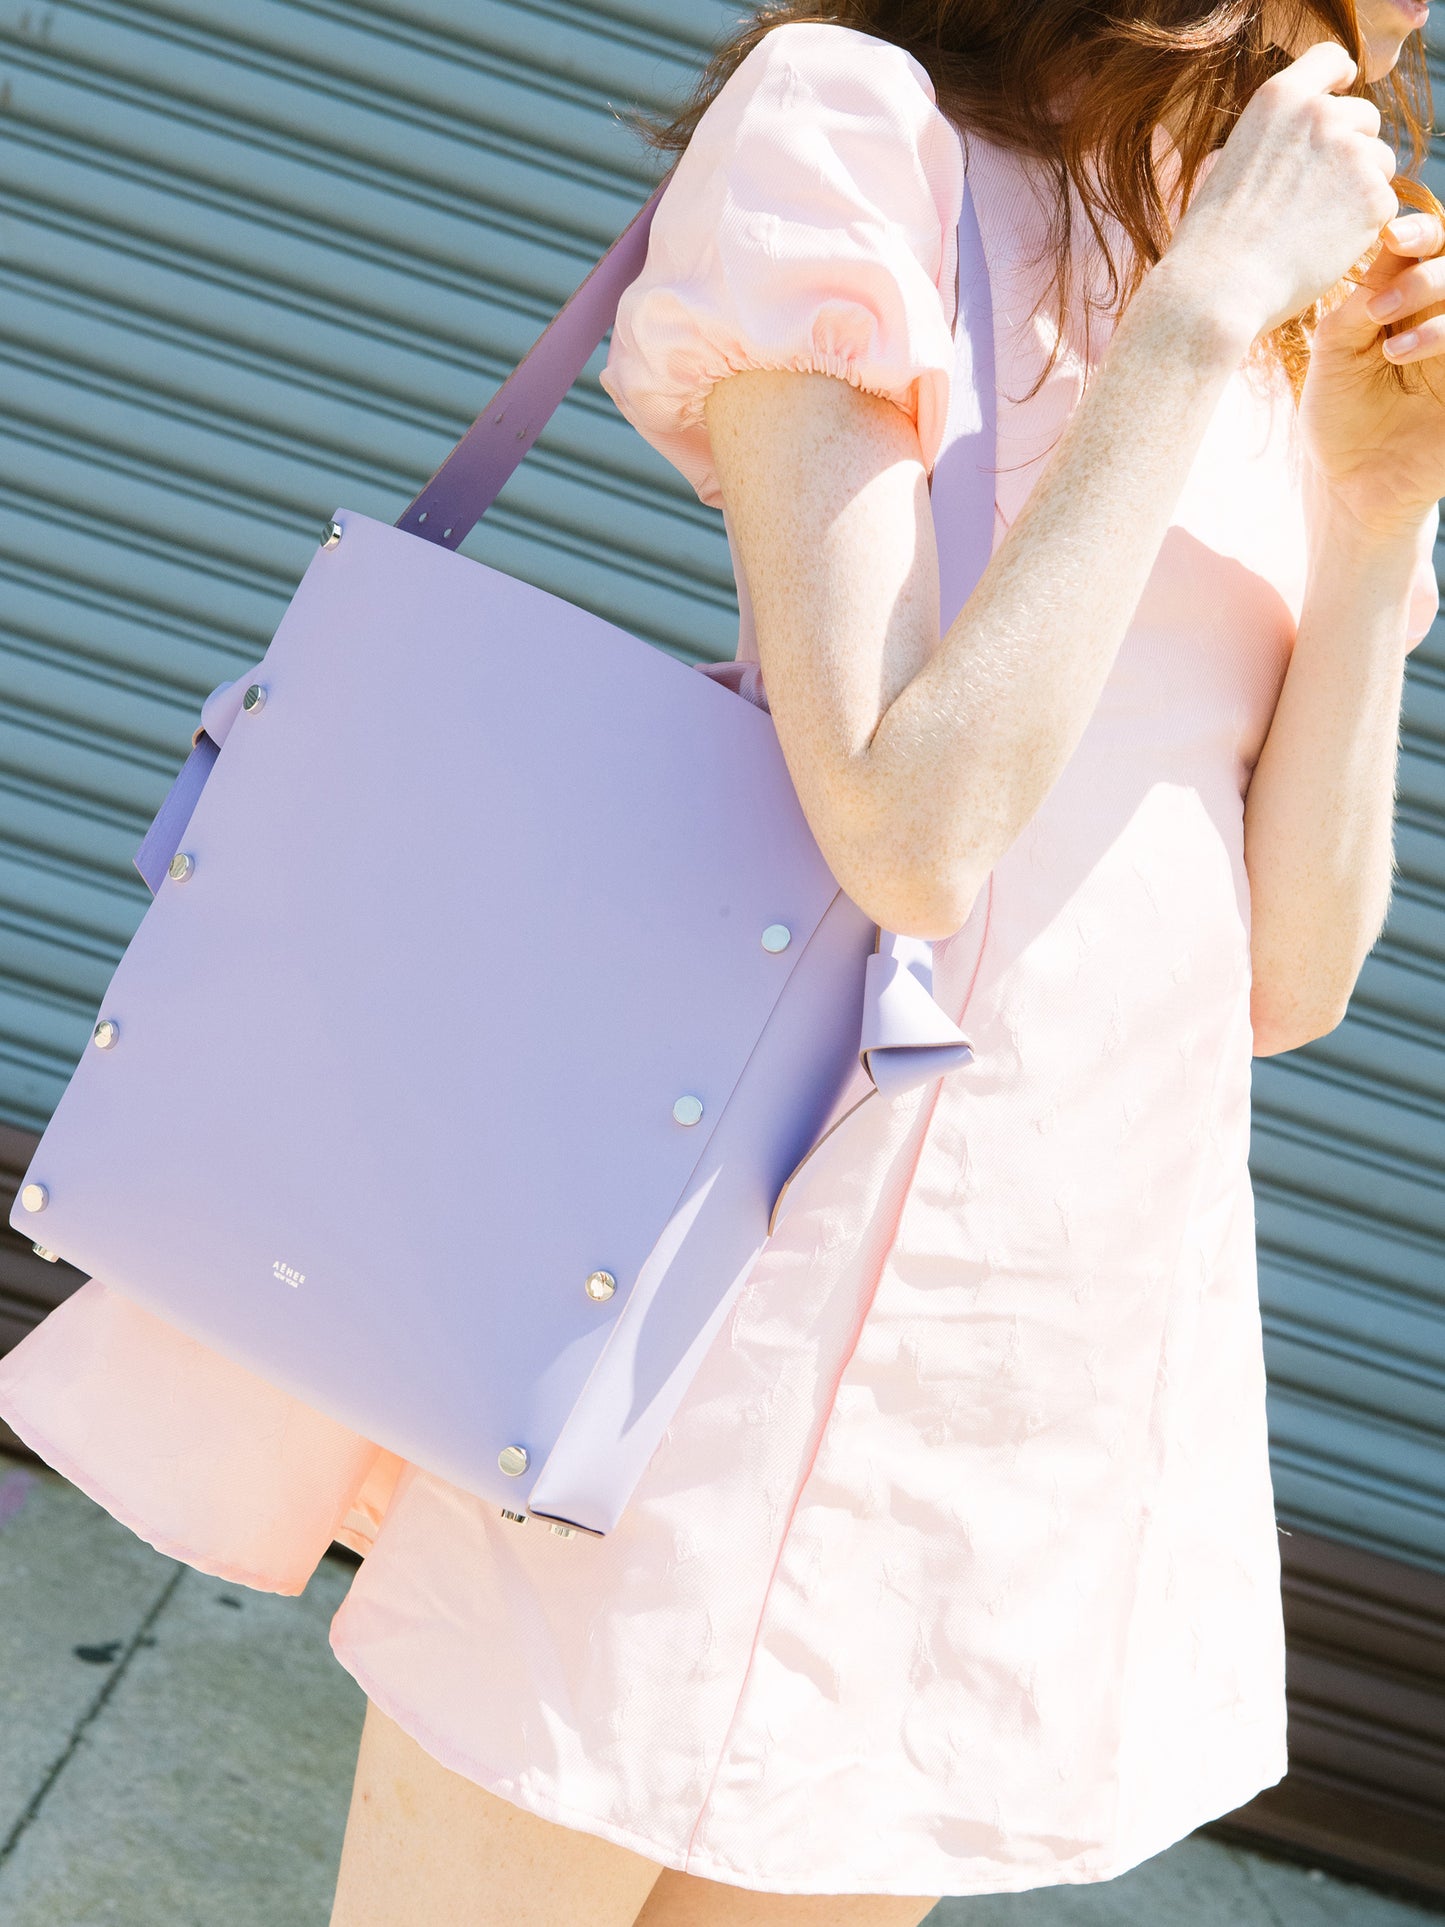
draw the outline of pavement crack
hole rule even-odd
[[[139,1624],[94,1699],[76,1723],[65,1746],[50,1766],[29,1801],[0,1847],[0,1871],[4,1868],[24,1835],[39,1815],[48,1796],[84,1739],[88,1730],[104,1709],[141,1645],[155,1643],[147,1635],[169,1602],[188,1569],[184,1564],[177,1564],[176,1569]]]

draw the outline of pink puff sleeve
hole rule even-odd
[[[926,70],[900,47],[846,28],[800,23],[776,28],[745,58],[703,116],[656,213],[644,271],[623,296],[602,384],[626,418],[688,478],[704,503],[721,504],[702,412],[707,394],[717,379],[748,368],[821,372],[893,401],[913,418],[930,468],[941,442],[948,406],[963,156],[959,137],[940,111]]]

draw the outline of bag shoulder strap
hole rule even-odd
[[[445,548],[456,549],[489,508],[536,441],[615,320],[621,296],[643,270],[654,215],[671,176],[665,178],[565,304],[398,519],[395,526]],[[987,267],[971,191],[966,178],[959,230],[958,317],[956,327],[971,342],[974,383],[967,393],[955,384],[955,416],[961,401],[972,419],[950,421],[951,434],[933,476],[934,510],[958,535],[941,552],[944,626],[971,592],[991,553],[996,429],[992,307]]]
[[[444,547],[455,550],[500,493],[566,395],[614,321],[622,293],[642,272],[653,218],[668,181],[664,180],[589,274],[400,517],[395,526]]]
[[[954,373],[943,445],[934,466],[929,494],[939,534],[938,550],[941,628],[945,632],[971,595],[991,557],[995,530],[997,463],[997,396],[993,301],[988,264],[972,190],[966,178],[958,228],[958,287]]]

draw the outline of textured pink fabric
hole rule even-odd
[[[1132,626],[1076,754],[959,935],[938,949],[937,991],[974,1040],[976,1063],[935,1090],[865,1107],[813,1158],[614,1536],[559,1540],[349,1436],[92,1282],[0,1363],[0,1413],[75,1481],[164,1550],[242,1583],[294,1592],[335,1529],[367,1557],[332,1625],[333,1648],[375,1701],[448,1766],[537,1813],[615,1840],[666,1865],[766,1891],[964,1894],[1108,1879],[1246,1800],[1285,1772],[1284,1656],[1247,1155],[1251,1048],[1243,796],[1289,660],[1306,564],[1292,409],[1276,385],[1241,371],[1221,403]],[[699,136],[707,166],[680,173],[613,357],[614,393],[705,490],[696,400],[723,366],[820,364],[943,415],[938,358],[961,180],[920,72],[895,51],[839,29],[782,29],[736,76]],[[1053,335],[1038,305],[1043,203],[1025,163],[976,139],[968,163],[995,294],[1001,461],[997,531],[1015,516],[1080,391],[1082,336],[1073,317],[1054,375],[1027,401]],[[785,210],[789,261],[774,252],[714,233],[722,207],[767,207]],[[883,320],[854,360],[816,342],[816,314],[858,301]],[[879,223],[837,219],[839,196],[891,214]],[[697,273],[676,270],[689,235]]]
[[[345,1535],[364,1492],[395,1457],[210,1350],[95,1279],[61,1304],[0,1366],[0,1404],[15,1413],[15,1429],[47,1460],[159,1551],[221,1577],[266,1591],[301,1593],[334,1538]]]

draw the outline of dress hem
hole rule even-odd
[[[226,1582],[245,1585],[252,1590],[298,1598],[307,1588],[316,1566],[298,1583],[280,1583],[233,1562],[217,1560],[214,1554],[201,1555],[178,1540],[156,1532],[144,1519],[107,1489],[83,1462],[55,1444],[11,1404],[0,1400],[0,1414],[21,1441],[35,1451],[43,1461],[159,1554]]]
[[[917,1885],[842,1887],[826,1884],[837,1875],[823,1875],[821,1880],[760,1874],[690,1848],[669,1849],[611,1820],[532,1791],[524,1792],[517,1780],[472,1760],[441,1738],[401,1700],[375,1682],[352,1648],[334,1632],[334,1622],[329,1644],[338,1662],[356,1681],[371,1702],[444,1767],[536,1817],[610,1841],[665,1868],[757,1892],[793,1896],[877,1896],[948,1899],[1020,1892],[1053,1886],[1099,1884],[1118,1877],[1188,1837],[1199,1828],[1230,1813],[1285,1776],[1286,1764],[1275,1746],[1262,1768],[1242,1775],[1237,1788],[1203,1801],[1206,1810],[1177,1829],[1171,1824],[1156,1845],[1116,1856],[1100,1865],[1010,1880],[989,1876],[990,1884],[920,1891]]]

